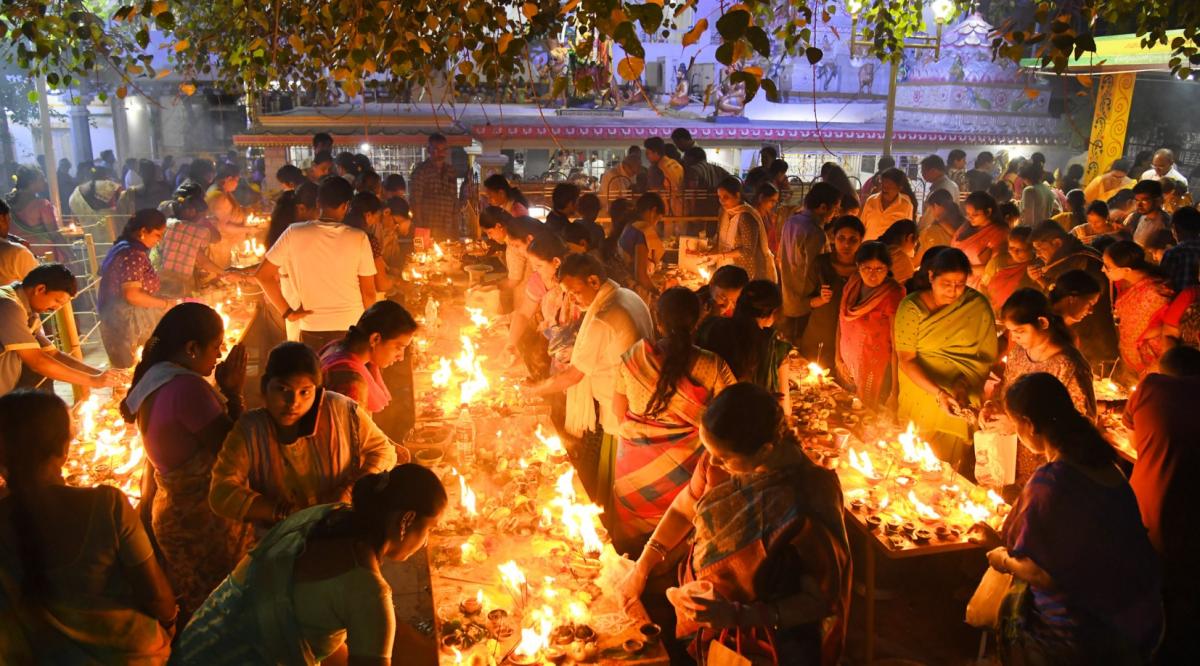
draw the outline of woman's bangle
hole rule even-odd
[[[665,561],[667,558],[669,551],[662,543],[652,538],[650,538],[645,545],[644,550],[650,550],[656,553],[660,556],[660,560]]]

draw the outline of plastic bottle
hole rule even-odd
[[[474,465],[476,456],[476,427],[466,404],[460,406],[460,410],[454,425],[454,443],[460,468],[466,468]]]
[[[439,304],[432,296],[427,299],[425,306],[425,323],[427,328],[432,331],[436,331],[439,324],[438,318],[439,314]]]

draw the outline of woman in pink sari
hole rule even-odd
[[[965,200],[963,206],[968,223],[961,226],[953,240],[952,245],[966,254],[972,266],[972,273],[968,280],[968,286],[978,288],[985,268],[993,256],[1004,250],[1008,234],[1008,226],[997,217],[997,205],[995,199],[985,192],[972,192]]]
[[[675,287],[663,293],[657,304],[658,328],[663,337],[657,343],[644,339],[637,342],[623,355],[616,382],[613,409],[621,415],[614,480],[613,501],[618,529],[617,546],[636,553],[690,478],[702,453],[698,431],[700,420],[709,401],[724,388],[736,381],[727,364],[717,355],[693,345],[693,333],[699,321],[700,299],[687,288]]]
[[[839,308],[839,334],[837,340],[837,368],[839,378],[852,386],[860,399],[870,408],[886,402],[895,383],[895,367],[892,343],[892,333],[896,311],[905,293],[904,288],[890,276],[891,254],[887,246],[879,241],[869,241],[862,244],[855,256],[857,271],[845,286]]]
[[[1161,337],[1153,324],[1157,315],[1171,303],[1174,293],[1152,265],[1147,262],[1143,248],[1132,241],[1122,240],[1108,246],[1103,255],[1104,271],[1117,292],[1113,308],[1118,331],[1118,347],[1126,379],[1139,379],[1153,368],[1163,350]]]

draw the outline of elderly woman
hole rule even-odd
[[[214,512],[229,519],[269,527],[287,518],[294,512],[314,505],[348,500],[355,481],[366,475],[385,470],[409,458],[407,450],[392,443],[373,422],[367,412],[351,399],[321,388],[322,376],[318,356],[303,343],[285,342],[270,352],[261,382],[265,406],[243,414],[228,434],[213,467],[209,501]]]
[[[878,407],[889,399],[896,382],[892,333],[897,309],[905,293],[903,287],[890,276],[891,255],[886,246],[878,241],[869,241],[860,246],[855,256],[857,272],[851,276],[843,291],[839,306],[839,333],[837,337],[837,368],[839,378],[852,387],[859,398],[869,407]]]
[[[805,664],[836,664],[842,653],[850,600],[850,552],[842,515],[842,494],[836,475],[811,463],[787,428],[775,397],[757,385],[742,383],[729,387],[712,400],[701,421],[700,438],[705,450],[687,488],[677,495],[618,592],[627,601],[643,595],[650,572],[691,534],[691,552],[680,569],[680,585],[698,581],[710,583],[716,594],[707,599],[680,592],[670,598],[676,622],[675,636],[689,642],[693,658],[708,654],[711,641],[720,640],[754,663]],[[758,639],[773,635],[774,655],[765,653]]]
[[[387,562],[402,562],[423,549],[448,504],[445,488],[433,472],[412,463],[394,468],[366,475],[353,484],[349,505],[340,503],[324,504],[300,511],[273,528],[211,595],[180,636],[171,663],[201,666],[239,666],[243,664],[300,664],[339,663],[382,665],[420,662],[427,655],[395,654],[397,626],[391,590],[380,569]]]
[[[13,189],[4,197],[11,213],[13,231],[33,242],[32,250],[38,257],[50,250],[55,253],[57,261],[64,263],[72,259],[64,247],[50,247],[54,245],[63,245],[65,241],[59,231],[59,222],[56,217],[54,208],[51,202],[38,196],[46,187],[45,176],[35,167],[19,166],[14,177]]]
[[[1001,661],[1005,664],[1146,664],[1153,656],[1163,632],[1162,592],[1157,558],[1144,527],[1134,493],[1116,464],[1116,452],[1088,418],[1076,410],[1066,389],[1051,374],[1035,372],[1016,381],[1005,393],[1006,408],[1024,447],[1048,460],[1033,473],[999,534],[977,525],[990,567],[1013,576],[1013,585],[1001,608],[999,638]]]
[[[144,209],[137,212],[127,223],[122,233],[101,264],[98,303],[102,339],[111,365],[116,368],[130,368],[136,363],[136,350],[145,344],[151,332],[167,308],[171,307],[177,301],[159,296],[160,281],[148,254],[162,239],[166,230],[166,217],[158,210]]]
[[[898,416],[901,423],[911,421],[930,442],[941,459],[958,465],[968,443],[969,426],[963,412],[965,408],[978,407],[982,400],[983,387],[998,350],[994,313],[985,296],[966,285],[972,266],[961,250],[946,248],[927,258],[921,267],[925,272],[914,279],[916,289],[900,303],[895,320],[895,341],[900,371],[899,375]]]

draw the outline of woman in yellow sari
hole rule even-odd
[[[621,417],[618,439],[613,495],[619,548],[638,553],[645,538],[656,526],[677,494],[687,485],[702,453],[699,437],[699,423],[707,405],[716,394],[736,381],[729,367],[718,355],[694,346],[693,335],[699,322],[700,300],[694,293],[683,287],[674,287],[664,292],[657,305],[659,341],[639,340],[622,357],[615,385],[614,409]]]
[[[941,459],[957,465],[968,442],[968,423],[963,413],[981,405],[983,388],[990,368],[997,358],[998,348],[994,314],[986,297],[966,285],[973,266],[961,250],[946,247],[931,258],[928,253],[922,269],[926,274],[916,276],[917,288],[900,303],[895,322],[895,345],[900,366],[899,381],[898,416],[901,423],[913,421],[924,438],[928,439]]]

